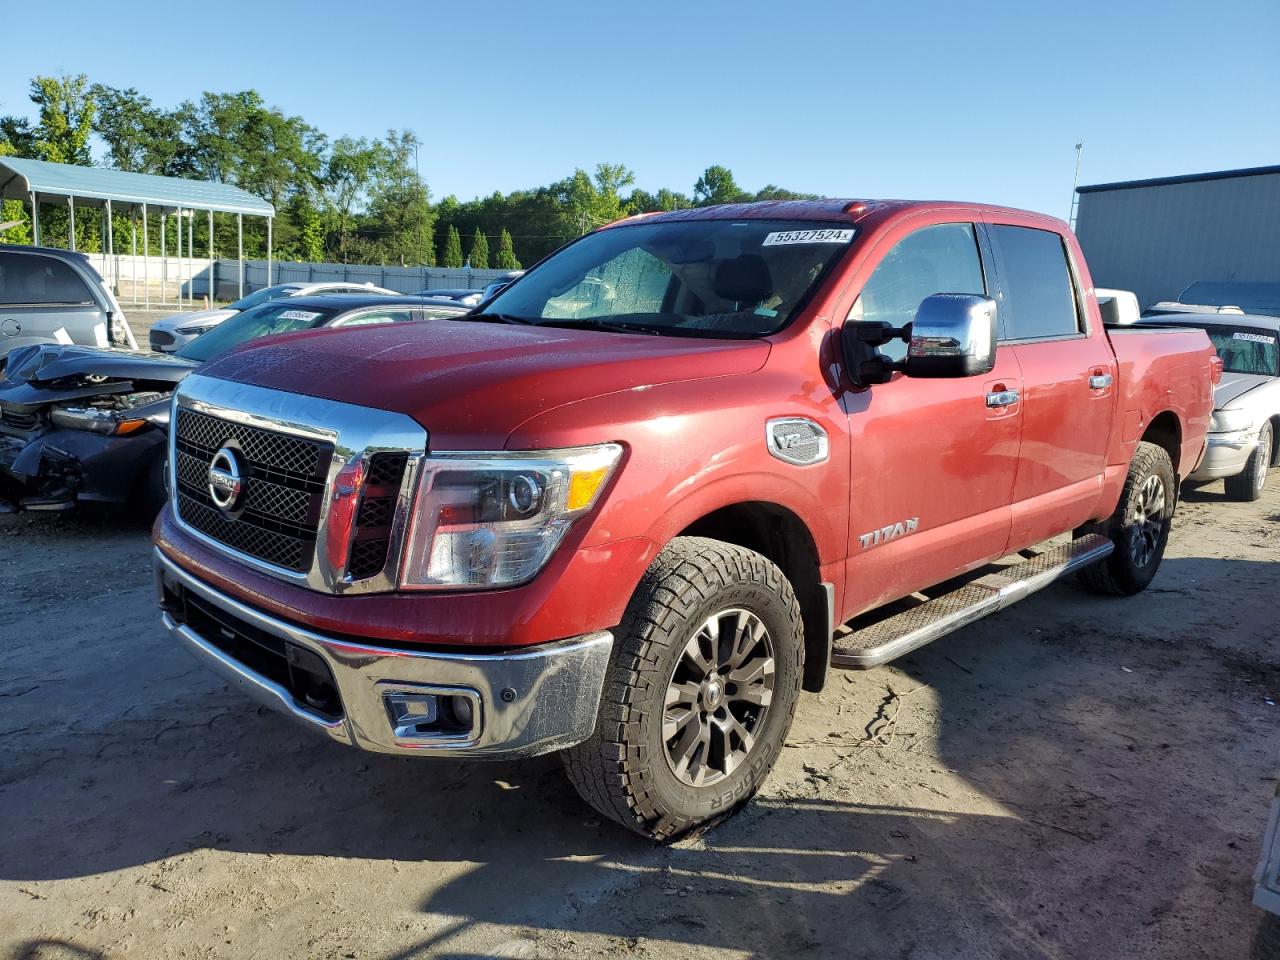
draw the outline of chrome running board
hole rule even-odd
[[[1115,549],[1112,541],[1098,534],[1091,534],[1065,544],[1053,545],[1022,562],[1004,567],[948,592],[922,601],[912,607],[858,627],[842,626],[836,630],[831,657],[832,666],[865,669],[886,663],[1010,605],[1051,584],[1069,573],[1107,557]]]

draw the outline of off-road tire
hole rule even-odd
[[[635,591],[616,634],[595,731],[590,738],[562,753],[566,774],[584,799],[602,814],[643,835],[665,842],[724,818],[752,796],[768,774],[781,750],[798,701],[803,673],[804,647],[801,611],[791,585],[778,567],[758,553],[716,540],[682,536],[672,541],[652,563]],[[754,743],[736,768],[710,786],[690,786],[678,777],[668,755],[662,729],[668,685],[689,641],[709,617],[726,610],[746,610],[763,622],[772,643],[774,667],[772,699],[759,724]]]
[[[1243,502],[1251,502],[1260,498],[1264,489],[1268,471],[1272,464],[1272,447],[1274,439],[1271,422],[1266,422],[1259,432],[1258,443],[1240,474],[1226,478],[1224,482],[1225,492],[1230,499]]]
[[[1116,549],[1106,558],[1081,570],[1078,578],[1087,587],[1098,592],[1123,596],[1136,594],[1148,586],[1156,574],[1164,553],[1177,500],[1177,479],[1169,454],[1160,446],[1144,441],[1139,444],[1134,456],[1117,506],[1111,518],[1076,530],[1076,537],[1092,533],[1100,534],[1112,540]],[[1136,562],[1131,547],[1132,538],[1140,536],[1140,525],[1131,521],[1149,480],[1152,476],[1158,477],[1163,488],[1164,504],[1159,531],[1150,559],[1143,563]]]
[[[1250,955],[1253,960],[1280,960],[1280,917],[1265,911],[1261,911],[1255,931]]]

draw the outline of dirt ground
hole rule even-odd
[[[1254,920],[1250,886],[1280,753],[1280,655],[1275,644],[1280,561],[1280,473],[1263,501],[1247,505],[1224,502],[1220,483],[1188,493],[1156,584],[1136,599],[1101,599],[1065,582],[884,669],[835,674],[826,692],[803,701],[784,757],[758,797],[736,817],[700,839],[662,849],[600,820],[567,785],[554,758],[507,764],[428,762],[360,755],[314,737],[228,688],[163,637],[151,595],[147,530],[107,516],[0,518],[0,952],[18,958],[696,957],[1091,958],[1245,957]]]

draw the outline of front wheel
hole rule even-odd
[[[1121,595],[1136,594],[1147,587],[1156,574],[1166,547],[1177,497],[1177,480],[1169,454],[1161,447],[1145,441],[1140,443],[1131,464],[1118,505],[1109,519],[1080,529],[1076,534],[1098,533],[1112,540],[1115,549],[1107,558],[1080,571],[1080,579],[1085,585],[1100,592]]]
[[[584,799],[606,816],[639,833],[665,842],[726,815],[753,795],[769,772],[783,744],[797,704],[803,672],[803,630],[799,606],[791,586],[779,568],[757,552],[711,539],[680,537],[667,546],[644,575],[620,625],[605,684],[597,725],[592,737],[562,754],[567,774]]]
[[[1259,499],[1263,491],[1272,460],[1273,433],[1271,423],[1267,421],[1260,431],[1256,445],[1244,468],[1240,474],[1225,479],[1224,485],[1227,496],[1236,501],[1251,502]]]

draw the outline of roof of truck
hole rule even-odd
[[[775,200],[688,208],[679,210],[644,213],[618,221],[613,226],[637,222],[663,222],[714,219],[771,219],[858,223],[873,215],[885,215],[898,211],[916,208],[961,207],[1056,219],[1035,212],[988,204],[950,201],[884,199],[825,198],[806,200]]]

